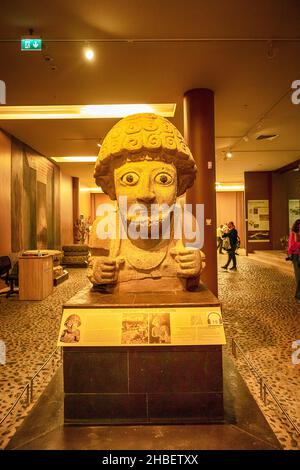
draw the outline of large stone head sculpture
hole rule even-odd
[[[137,114],[125,118],[119,121],[109,132],[104,140],[96,163],[94,175],[97,185],[101,186],[105,193],[109,195],[112,200],[116,199],[116,169],[127,163],[148,161],[161,162],[172,166],[176,172],[176,196],[182,195],[193,183],[195,178],[196,168],[194,160],[191,153],[182,136],[172,123],[163,117],[153,114]]]
[[[133,223],[148,226],[148,232],[155,224],[160,226],[169,214],[168,210],[153,214],[152,205],[173,207],[177,197],[181,196],[194,182],[196,171],[195,163],[191,153],[182,136],[172,123],[163,117],[152,114],[136,114],[120,120],[109,132],[103,142],[95,167],[94,175],[96,182],[112,200],[117,200],[117,212],[121,196],[126,198],[128,206],[141,205],[145,212],[137,214],[126,210],[125,221],[127,231],[129,223]],[[128,287],[130,281],[141,284],[141,280],[149,278],[154,279],[198,277],[201,270],[201,257],[200,250],[192,251],[185,248],[182,243],[175,242],[172,231],[169,239],[165,239],[161,236],[155,239],[150,238],[139,240],[129,235],[128,239],[122,241],[118,236],[107,245],[107,257],[103,256],[99,234],[99,218],[94,223],[90,244],[92,253],[90,264],[89,277],[94,285],[113,284],[124,282]],[[184,267],[181,262],[186,254],[186,263]],[[169,222],[173,229],[172,214]]]

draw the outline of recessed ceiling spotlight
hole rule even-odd
[[[249,141],[249,138],[246,134],[243,138],[244,141],[247,142]]]
[[[97,145],[100,149],[101,148],[101,144],[99,143],[97,143]]]
[[[279,137],[279,134],[260,134],[256,137],[256,140],[262,141],[260,140],[266,140],[271,141]]]
[[[232,158],[232,152],[231,151],[227,151],[225,156],[227,157],[225,158]]]
[[[88,47],[85,47],[84,51],[84,55],[85,57],[88,61],[92,61],[93,60],[95,55],[93,50],[90,46],[86,46]]]

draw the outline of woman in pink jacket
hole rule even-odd
[[[300,301],[300,254],[299,256],[300,248],[300,219],[297,219],[293,225],[289,238],[288,247],[288,253],[292,260],[294,267],[296,282],[296,291],[295,298]]]

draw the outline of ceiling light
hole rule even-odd
[[[232,158],[232,153],[233,152],[230,151],[226,152],[226,156],[225,154],[226,158]]]
[[[103,193],[103,191],[101,187],[80,187],[80,192],[84,192],[99,193]]]
[[[174,116],[176,104],[159,104],[155,105],[151,104],[117,104],[115,105],[91,105],[83,106],[80,112],[84,116],[90,116],[106,118],[112,118],[116,117],[120,118],[125,117],[129,115],[140,113],[154,113],[159,114],[166,117],[170,117]],[[169,115],[171,111],[172,116]]]
[[[216,183],[216,190],[217,192],[222,191],[244,191],[245,188],[243,183]]]
[[[52,157],[52,161],[53,160],[58,163],[89,163],[96,162],[97,158],[97,156],[66,156],[64,157]]]
[[[165,117],[174,117],[176,107],[176,103],[159,103],[155,104],[128,104],[106,105],[57,105],[35,106],[0,106],[0,120],[12,120],[35,119],[88,119],[111,118],[121,118],[132,114],[150,112]]]
[[[91,47],[86,47],[84,50],[84,54],[85,58],[89,61],[92,61],[94,58],[94,53],[93,49],[89,48]]]
[[[97,145],[100,149],[101,148],[101,144],[99,143],[97,143]]]

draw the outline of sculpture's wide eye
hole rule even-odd
[[[129,172],[125,174],[121,177],[122,184],[123,183],[127,185],[135,185],[139,181],[139,177],[137,173],[131,172]]]
[[[173,180],[172,176],[167,173],[163,172],[156,175],[155,180],[155,182],[161,185],[170,185],[173,181]]]

